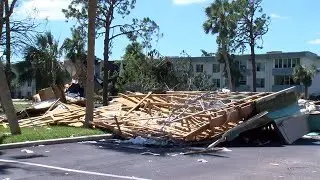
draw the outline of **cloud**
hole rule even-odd
[[[307,42],[309,43],[307,44],[320,45],[320,38],[316,39],[313,40]]]
[[[177,5],[183,5],[198,4],[203,3],[207,1],[208,0],[173,0],[173,3]]]
[[[70,0],[26,0],[21,2],[18,6],[16,11],[16,15],[20,16],[24,16],[29,15],[36,10],[36,13],[35,18],[40,19],[44,19],[48,18],[50,20],[55,20],[57,21],[66,19],[62,11],[63,8],[67,8],[70,2]]]
[[[290,18],[286,16],[282,16],[278,14],[272,13],[271,12],[270,17],[273,19],[288,19]]]

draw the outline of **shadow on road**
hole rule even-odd
[[[18,167],[7,164],[0,164],[0,175],[6,175],[10,174],[9,169],[13,169],[18,168]]]
[[[182,147],[176,146],[178,147],[171,146],[167,147],[163,146],[146,146],[130,144],[125,143],[107,142],[96,142],[98,143],[89,144],[95,146],[100,149],[111,150],[124,153],[133,154],[141,154],[145,153],[148,155],[144,155],[142,156],[153,155],[163,157],[171,157],[177,155],[181,153],[185,153],[190,151],[194,151],[196,150],[192,147]],[[216,156],[214,157],[224,158],[228,158],[230,157],[223,155],[225,154],[218,151],[217,152],[207,153],[201,153],[201,155]],[[197,154],[192,154],[194,155],[186,155],[189,156],[197,156]],[[198,147],[198,150],[202,150],[201,148],[199,149]]]
[[[29,155],[22,155],[12,156],[10,157],[17,160],[26,159],[31,159],[36,158],[47,157],[49,157],[44,155],[38,154],[33,154]]]
[[[307,146],[320,146],[320,139],[310,139],[302,138],[298,140],[291,145],[297,145],[302,146],[300,145]]]

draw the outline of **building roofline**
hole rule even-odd
[[[320,56],[312,52],[308,51],[289,52],[287,52],[277,51],[273,51],[271,52],[255,54],[256,57],[258,58],[262,58],[264,57],[269,59],[270,58],[285,56],[299,57],[304,56],[312,57],[318,59],[320,59]],[[215,56],[192,56],[189,58],[196,59],[211,59],[217,57]],[[236,58],[250,58],[250,54],[235,54]],[[165,56],[172,59],[188,58],[189,57],[175,56]]]

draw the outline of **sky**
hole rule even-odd
[[[201,56],[201,49],[211,52],[216,52],[217,48],[215,36],[205,34],[201,26],[206,19],[204,9],[214,0],[137,0],[136,7],[129,16],[124,19],[121,17],[116,17],[116,22],[130,22],[133,17],[140,18],[149,17],[157,23],[163,36],[159,41],[153,43],[153,48],[156,48],[163,56],[179,56],[183,50],[192,56]],[[320,55],[320,15],[317,11],[320,6],[320,0],[264,0],[262,5],[263,7],[263,12],[270,16],[271,20],[268,33],[264,37],[263,49],[257,49],[255,53],[265,53],[269,51],[281,51],[285,52],[302,51],[310,51]],[[45,30],[51,31],[56,39],[61,43],[66,38],[70,36],[70,28],[74,23],[74,21],[67,22],[61,9],[68,6],[70,0],[21,0],[14,14],[17,18],[30,14],[33,9],[37,9],[37,13],[31,13],[41,23],[47,18],[48,22],[39,27],[42,31]],[[124,37],[115,39],[110,60],[120,60],[124,53],[125,48],[130,42]],[[103,38],[96,39],[96,57],[103,58]]]

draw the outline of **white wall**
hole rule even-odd
[[[27,82],[22,85],[18,85],[18,87],[17,87],[13,90],[14,94],[14,98],[18,98],[19,92],[21,92],[21,97],[27,98],[31,97],[36,94],[36,86],[35,81],[32,81],[31,85],[29,87]],[[27,94],[30,93],[29,95]]]

